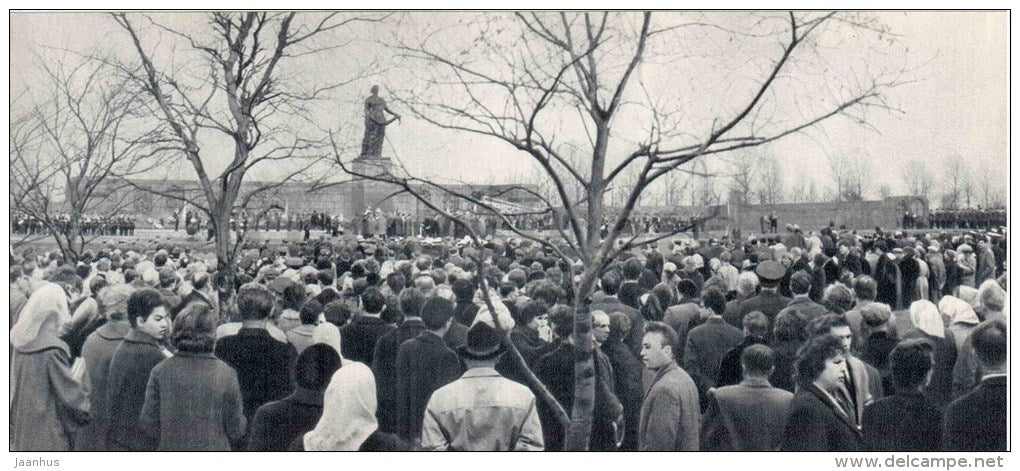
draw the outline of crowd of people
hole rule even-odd
[[[980,206],[976,208],[955,210],[947,209],[940,209],[932,211],[928,218],[928,227],[939,229],[990,229],[1007,225],[1007,211],[1003,208],[988,208],[982,209]],[[917,227],[924,227],[924,219],[908,213],[909,218],[905,218],[904,227],[908,228]]]
[[[575,281],[584,268],[580,261],[559,259],[536,242],[490,238],[481,246],[453,239],[355,237],[264,245],[241,256],[233,278],[217,269],[216,258],[168,243],[128,250],[112,244],[85,253],[75,265],[64,264],[57,254],[11,254],[11,451],[286,450],[563,450],[569,433],[552,398],[570,415],[575,395],[575,357],[591,355],[595,394],[589,449],[597,451],[860,451],[1005,451],[1008,316],[1006,238],[997,233],[883,232],[865,234],[828,227],[806,233],[787,225],[786,232],[745,240],[728,237],[676,244],[668,254],[648,246],[623,252],[600,268],[594,290],[577,304]],[[577,310],[590,313],[591,332],[574,332]],[[232,278],[235,290],[222,289]]]
[[[133,236],[136,226],[135,218],[127,215],[112,215],[84,214],[77,221],[83,235],[90,236]],[[11,220],[11,234],[24,236],[48,233],[50,229],[45,222],[31,215],[22,213],[13,213]],[[66,233],[71,222],[71,215],[66,213],[56,215],[51,222],[56,230]]]

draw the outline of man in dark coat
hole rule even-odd
[[[702,297],[705,307],[713,312],[710,318],[703,324],[691,330],[686,341],[684,357],[684,368],[694,380],[703,399],[707,390],[715,386],[715,382],[718,376],[720,364],[724,355],[741,342],[743,335],[741,331],[725,322],[722,317],[725,307],[725,296],[718,288],[710,287],[703,292]]]
[[[236,370],[244,404],[245,416],[250,419],[259,407],[271,401],[282,399],[291,393],[293,389],[291,373],[297,354],[291,344],[274,339],[266,329],[266,322],[270,315],[274,301],[272,294],[264,286],[256,284],[245,284],[239,291],[237,297],[237,306],[242,319],[241,329],[236,334],[223,337],[216,341],[215,355]]]
[[[107,446],[109,451],[154,451],[158,444],[143,432],[139,424],[139,417],[145,397],[146,388],[151,370],[169,354],[161,344],[169,330],[169,313],[159,292],[153,289],[146,288],[134,291],[128,300],[127,313],[132,328],[112,357],[107,375],[107,404],[110,410],[104,415],[111,421],[107,439]]]
[[[316,344],[307,348],[298,356],[294,370],[297,386],[292,394],[282,400],[271,402],[259,407],[252,420],[247,451],[286,451],[291,443],[305,433],[314,429],[322,414],[324,392],[334,373],[341,365],[340,357],[333,347],[323,344]]]
[[[767,344],[766,338],[768,333],[768,322],[763,313],[755,311],[744,317],[743,324],[744,339],[738,345],[726,352],[721,361],[715,387],[720,387],[738,384],[742,379],[742,363],[741,359],[744,351],[748,346],[759,344]],[[770,360],[772,355],[770,351]]]
[[[600,285],[603,292],[607,295],[597,302],[590,305],[590,310],[600,310],[609,314],[616,312],[622,312],[630,318],[631,322],[631,331],[625,340],[625,342],[636,355],[640,352],[641,346],[642,332],[644,321],[638,310],[621,302],[617,296],[618,292],[621,287],[622,283],[620,276],[615,271],[611,271],[604,274],[600,281]],[[549,444],[546,441],[547,449]]]
[[[805,324],[827,313],[828,309],[812,300],[809,295],[812,285],[812,278],[807,272],[799,271],[793,274],[790,279],[790,288],[793,298],[789,304],[780,312],[791,312],[795,313],[804,320]]]
[[[754,311],[761,311],[769,320],[770,331],[775,318],[782,309],[789,305],[791,299],[780,295],[778,291],[778,284],[785,274],[785,269],[780,263],[773,261],[764,261],[757,267],[756,272],[761,281],[762,286],[760,294],[745,301],[740,305],[741,319],[747,314]]]
[[[573,404],[574,394],[574,348],[572,312],[560,310],[554,313],[550,319],[554,327],[554,332],[560,340],[558,347],[538,360],[534,370],[535,375],[548,387],[549,391],[561,405]],[[616,449],[616,439],[614,432],[614,424],[623,413],[622,405],[612,391],[614,380],[602,376],[608,369],[599,365],[599,361],[609,361],[604,356],[593,354],[596,379],[592,429],[589,447],[594,451],[603,451]],[[555,418],[549,406],[540,401],[539,410],[546,450],[563,450],[565,431]]]
[[[913,339],[899,343],[889,355],[889,362],[896,391],[895,395],[881,399],[867,406],[864,411],[862,426],[864,444],[863,449],[869,451],[941,451],[941,443],[933,439],[933,435],[941,429],[941,416],[938,410],[924,398],[922,391],[932,365],[932,357],[933,353],[931,345],[920,339]]]
[[[610,334],[605,343],[600,347],[608,358],[614,374],[615,382],[614,390],[623,407],[625,422],[625,429],[624,440],[620,448],[623,451],[637,451],[637,436],[641,407],[643,400],[643,388],[642,375],[644,368],[642,361],[623,343],[624,337],[629,333],[630,321],[626,314],[620,312],[616,312],[609,315],[610,319]]]
[[[899,261],[902,304],[903,309],[909,307],[913,301],[920,299],[920,294],[917,289],[917,281],[920,275],[920,266],[916,258],[916,250],[912,247],[907,247],[903,250],[903,254]]]
[[[380,430],[386,433],[396,433],[396,408],[397,404],[396,385],[396,364],[399,347],[405,342],[416,337],[421,333],[427,330],[427,325],[421,320],[421,309],[426,300],[425,296],[419,291],[415,289],[406,289],[401,292],[399,299],[400,310],[404,317],[404,321],[395,329],[383,334],[377,342],[373,356],[372,369],[376,378],[378,407],[376,413],[379,423]]]
[[[399,436],[409,441],[419,440],[425,411],[429,398],[434,391],[447,384],[458,379],[463,372],[460,360],[456,353],[447,347],[442,338],[452,322],[454,306],[450,301],[437,297],[426,300],[421,310],[421,318],[428,330],[423,331],[414,338],[406,341],[400,345],[396,360],[396,404],[395,425]]]
[[[464,279],[457,279],[452,282],[452,288],[457,300],[456,303],[454,317],[455,321],[466,327],[470,326],[480,307],[473,303],[475,291],[475,286],[472,281]]]
[[[790,405],[787,422],[780,449],[784,451],[858,451],[861,446],[861,434],[851,416],[853,408],[841,392],[842,378],[847,375],[841,341],[832,335],[822,335],[809,340],[802,350],[797,362],[799,388]]]
[[[396,327],[387,323],[380,317],[385,305],[385,297],[377,287],[367,287],[360,297],[362,312],[357,315],[351,323],[341,328],[343,358],[364,363],[371,367],[376,344],[378,339]]]
[[[793,398],[792,393],[772,386],[768,379],[774,368],[774,359],[772,349],[765,345],[753,345],[743,350],[740,359],[742,366],[742,379],[739,384],[721,387],[710,392],[708,410],[703,419],[700,444],[701,450],[712,451],[775,451],[782,441],[789,406]]]
[[[1003,319],[993,319],[978,325],[969,337],[983,375],[981,382],[975,389],[950,404],[945,413],[943,424],[943,443],[946,451],[1005,451],[1007,447],[1006,403],[1007,391],[1007,353],[1006,346],[1008,329]]]

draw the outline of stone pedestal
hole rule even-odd
[[[393,203],[389,196],[399,189],[396,185],[363,179],[353,182],[350,186],[350,202],[348,206],[350,213],[344,216],[349,220],[362,217],[367,208],[380,208],[385,212],[393,211]],[[391,171],[392,163],[389,158],[367,157],[362,156],[351,162],[352,169],[355,173],[367,175],[379,175]]]

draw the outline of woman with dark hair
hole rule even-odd
[[[641,316],[647,321],[652,321],[661,322],[663,318],[665,309],[664,308],[659,297],[653,291],[649,294],[644,303],[641,307],[640,312]]]
[[[797,352],[806,339],[805,326],[803,319],[792,311],[780,313],[774,321],[774,335],[770,345],[775,355],[775,368],[770,378],[771,385],[791,392],[795,392],[794,369],[794,364]]]
[[[293,346],[298,355],[306,348],[312,345],[312,337],[314,329],[319,319],[323,312],[323,307],[319,302],[314,299],[309,299],[301,308],[299,313],[300,317],[301,325],[294,328],[286,332],[286,336],[289,344]]]
[[[644,367],[641,359],[630,350],[624,342],[631,328],[629,316],[621,312],[614,312],[609,314],[610,322],[610,332],[606,341],[601,347],[608,358],[614,373],[614,390],[623,407],[626,428],[623,442],[620,449],[624,451],[630,451],[637,450],[637,438],[639,426],[640,412],[643,396],[642,374]]]
[[[848,375],[841,340],[833,335],[827,334],[810,339],[798,352],[796,363],[796,378],[799,388],[790,405],[788,419],[781,447],[781,451],[858,451],[861,446],[861,434],[850,414],[855,413],[843,389],[843,379]]]
[[[145,401],[140,412],[139,423],[147,435],[158,439],[158,449],[162,451],[229,451],[245,434],[246,421],[239,384],[235,370],[212,354],[215,341],[216,315],[208,305],[196,303],[185,308],[175,319],[172,340],[178,354],[161,362],[152,370],[147,387]]]
[[[308,347],[298,356],[294,369],[294,374],[297,386],[294,392],[286,398],[263,405],[256,412],[251,423],[247,451],[286,451],[292,442],[314,428],[322,415],[323,407],[323,395],[335,371],[341,367],[341,358],[334,348],[325,344],[316,344]]]
[[[303,285],[293,284],[288,284],[284,289],[281,298],[283,309],[276,322],[278,328],[285,333],[292,329],[301,325],[300,316],[300,310],[307,298],[307,294]]]
[[[539,333],[548,323],[548,309],[543,302],[535,301],[528,301],[514,316],[515,325],[510,334],[510,338],[528,365],[532,367],[542,354],[547,353],[549,343],[542,339]]]

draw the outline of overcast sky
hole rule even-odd
[[[885,182],[897,193],[905,193],[900,167],[911,158],[928,162],[936,175],[940,174],[944,159],[956,155],[963,156],[975,176],[991,168],[995,186],[1005,192],[1007,175],[1008,12],[878,12],[899,42],[897,49],[906,53],[873,60],[902,61],[915,69],[910,76],[917,81],[889,91],[889,100],[903,112],[868,114],[869,127],[863,127],[845,119],[836,119],[805,135],[796,135],[770,146],[768,150],[782,161],[787,184],[803,175],[812,175],[820,187],[831,184],[826,156],[840,153],[867,155],[872,164],[874,180],[871,196],[877,196],[877,188]],[[423,176],[457,177],[472,182],[504,182],[532,174],[527,158],[499,143],[483,137],[439,131],[393,105],[406,119],[388,128],[384,153],[398,157],[414,172]],[[39,83],[38,62],[55,57],[54,49],[109,50],[119,54],[130,53],[123,31],[105,15],[96,13],[13,13],[11,17],[11,94]],[[346,129],[351,139],[360,139],[360,104],[370,84],[380,83],[384,95],[414,80],[414,72],[397,68],[355,83],[336,95],[335,102],[321,110],[323,122],[354,123],[359,129]],[[394,65],[388,52],[369,41],[356,41],[343,50],[331,51],[330,56],[305,65],[301,73],[313,79],[331,76],[344,68],[363,67],[376,58],[381,64]],[[843,49],[825,51],[837,62],[850,57],[872,57],[849,38]],[[455,15],[434,13],[409,16],[406,20],[418,26],[426,22],[433,24],[454,23]],[[176,14],[162,18],[181,27],[201,27],[204,17],[194,14]],[[266,167],[255,175],[260,178],[271,178],[276,170]],[[187,178],[192,173],[186,167],[176,172]],[[380,34],[378,30],[362,30],[366,36]]]

